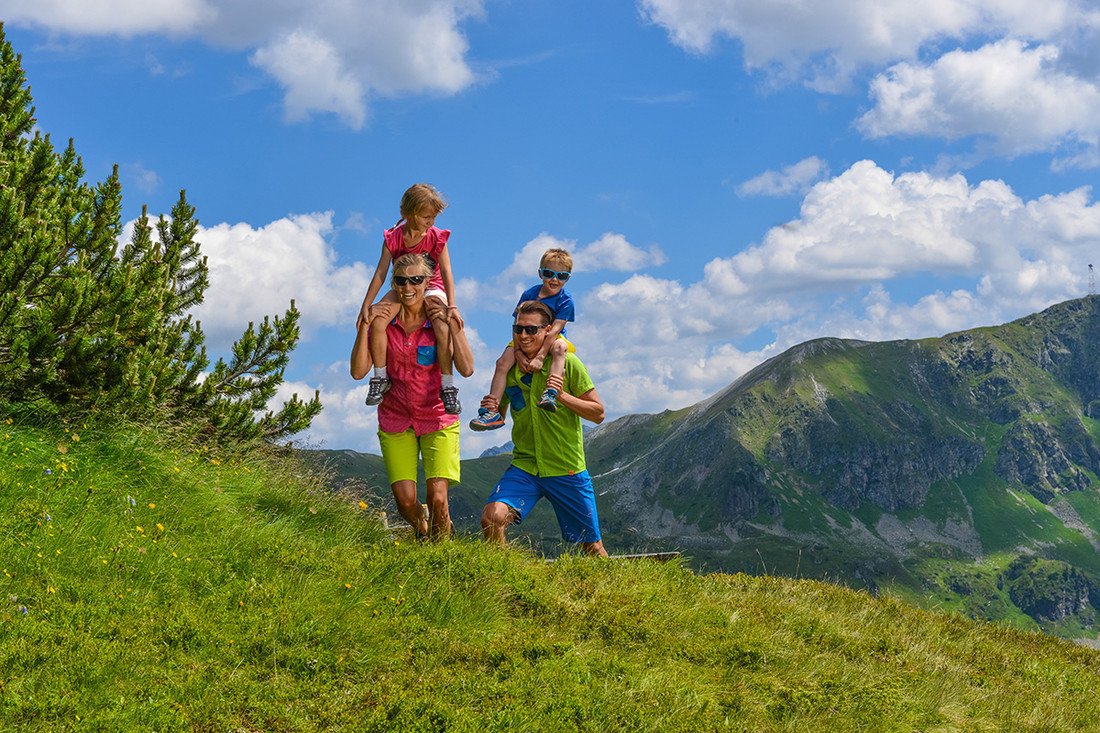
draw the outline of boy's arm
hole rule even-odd
[[[369,322],[363,321],[358,325],[356,338],[351,356],[351,365],[350,369],[353,379],[360,380],[369,372],[372,366],[372,360],[369,347]]]
[[[439,254],[438,264],[446,295],[449,307],[456,308],[454,280],[449,255],[448,247],[445,243]]]
[[[369,309],[375,298],[381,289],[390,266],[392,260],[392,256],[388,248],[383,243],[382,252],[378,264],[376,267],[364,299],[357,321],[357,330],[361,323],[365,321],[369,322]]]

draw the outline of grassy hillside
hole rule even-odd
[[[434,545],[415,544],[382,531],[373,512],[281,456],[215,454],[167,427],[106,428],[90,424],[38,425],[12,421],[0,429],[0,718],[6,731],[336,731],[440,730],[667,731],[1075,731],[1100,729],[1100,653],[1043,636],[916,610],[902,602],[812,581],[725,575],[697,576],[680,566],[564,557],[550,564],[520,550],[490,548],[471,538]]]

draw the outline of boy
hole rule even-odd
[[[570,277],[573,264],[570,254],[563,249],[551,248],[541,256],[539,272],[542,283],[531,287],[522,294],[517,305],[527,301],[538,301],[548,306],[553,314],[553,319],[544,342],[536,354],[529,357],[519,348],[515,339],[506,348],[496,363],[489,394],[483,398],[477,417],[469,422],[471,429],[478,431],[498,429],[504,425],[504,419],[500,411],[500,401],[503,397],[509,370],[517,364],[523,373],[533,373],[541,369],[547,356],[551,357],[550,374],[560,378],[564,371],[566,353],[575,352],[574,346],[565,338],[565,324],[574,320],[574,302],[564,285]],[[557,389],[547,388],[537,403],[538,407],[551,412],[557,411]]]

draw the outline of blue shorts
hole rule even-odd
[[[515,509],[519,514],[516,525],[523,520],[540,498],[547,498],[556,512],[564,541],[571,542],[593,543],[601,540],[593,486],[588,471],[563,476],[543,477],[531,474],[511,465],[497,484],[486,503],[501,502]]]

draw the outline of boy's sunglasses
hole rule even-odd
[[[523,333],[530,336],[535,335],[544,326],[526,325],[522,325],[514,324],[512,327],[513,333],[517,335]]]
[[[427,275],[405,276],[397,276],[395,275],[393,279],[396,286],[401,287],[411,283],[414,286],[418,286],[426,279]]]
[[[547,268],[540,268],[539,273],[542,278],[549,279],[557,279],[561,282],[566,282],[570,277],[571,273],[567,271],[557,271]]]

